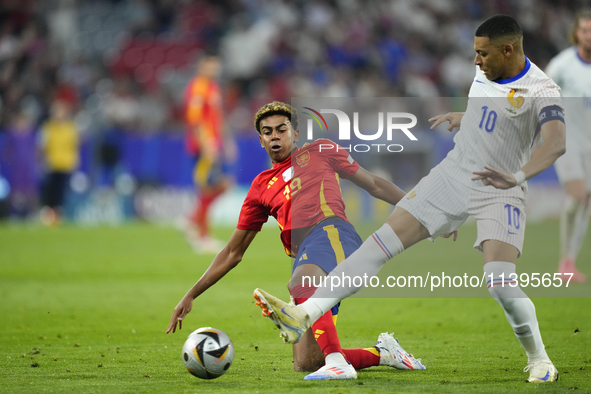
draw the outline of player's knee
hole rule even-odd
[[[575,188],[570,190],[569,197],[567,203],[570,209],[576,209],[582,204],[587,206],[590,198],[590,194],[583,188]]]
[[[290,291],[290,293],[299,286],[307,289],[316,288],[320,282],[321,284],[323,279],[327,274],[322,268],[314,264],[302,264],[297,267],[294,272],[288,284],[288,288]]]

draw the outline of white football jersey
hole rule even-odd
[[[564,50],[551,60],[546,70],[547,75],[551,78],[561,87],[566,117],[567,143],[576,143],[579,148],[591,149],[591,63],[586,63],[579,55],[576,47],[574,46]]]
[[[473,171],[484,171],[486,166],[514,173],[520,170],[530,159],[531,151],[540,134],[539,117],[542,108],[553,106],[561,107],[560,88],[535,65],[526,58],[526,66],[521,73],[510,79],[491,81],[476,66],[476,75],[470,89],[467,109],[461,121],[460,129],[454,138],[455,147],[440,164],[447,174],[473,187],[485,187],[481,181],[471,181]],[[515,192],[523,196],[522,188],[513,188]]]

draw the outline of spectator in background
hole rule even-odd
[[[561,88],[565,103],[567,131],[567,154],[557,160],[555,166],[557,174],[567,193],[567,199],[561,215],[560,228],[561,260],[559,264],[558,272],[564,275],[572,274],[572,278],[564,277],[575,282],[585,282],[588,278],[575,267],[575,262],[585,238],[589,222],[591,190],[591,133],[589,129],[591,118],[591,8],[577,14],[571,34],[571,42],[575,45],[564,50],[549,62],[547,73]]]
[[[200,253],[204,252],[217,253],[223,247],[222,243],[210,236],[208,216],[211,204],[228,188],[230,181],[223,168],[223,145],[228,141],[222,140],[223,128],[222,99],[220,86],[216,80],[221,72],[221,63],[218,57],[213,55],[205,55],[198,63],[195,77],[190,80],[185,91],[186,149],[188,154],[194,161],[193,177],[198,193],[198,201],[196,207],[190,215],[186,228],[187,239],[196,252]]]
[[[140,123],[141,111],[141,107],[138,99],[138,95],[134,92],[132,80],[128,77],[124,77],[119,79],[115,80],[113,91],[105,96],[103,107],[103,112],[105,117],[114,127],[124,131],[128,131],[137,130]]]
[[[57,100],[52,103],[50,111],[50,118],[42,124],[40,137],[46,173],[42,189],[42,198],[43,208],[41,214],[41,218],[45,225],[59,225],[61,211],[70,176],[79,164],[79,140],[78,131],[71,115],[71,105],[64,101]]]
[[[36,138],[35,129],[29,115],[23,111],[13,116],[6,131],[6,139],[1,153],[4,173],[10,186],[9,203],[11,216],[21,219],[25,219],[36,210],[38,199],[38,185],[36,153]]]

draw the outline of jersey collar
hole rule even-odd
[[[531,63],[527,57],[526,58],[526,64],[523,70],[518,74],[513,77],[506,79],[498,79],[492,82],[494,82],[500,84],[507,84],[515,81],[521,78],[529,71],[531,67]]]
[[[577,47],[575,46],[574,45],[575,52],[577,57],[581,62],[582,63],[586,65],[591,65],[591,62],[588,62],[583,59],[580,55]]]

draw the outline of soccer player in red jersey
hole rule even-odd
[[[302,278],[322,278],[361,245],[362,241],[345,215],[345,207],[340,190],[340,178],[346,178],[376,197],[395,205],[405,194],[399,187],[361,168],[345,150],[328,140],[319,140],[300,149],[296,146],[299,136],[297,113],[288,104],[273,101],[261,108],[254,117],[261,144],[271,158],[273,166],[255,177],[242,207],[238,224],[228,243],[214,259],[209,268],[178,304],[174,311],[166,333],[182,327],[182,321],[192,308],[193,300],[215,283],[240,262],[246,250],[269,216],[275,217],[281,230],[281,240],[288,255],[295,258],[289,288],[295,304],[303,303],[316,289]],[[357,377],[356,370],[372,366],[387,365],[401,369],[424,369],[420,362],[406,352],[389,333],[381,333],[376,346],[365,349],[341,349],[335,326],[338,305],[315,323],[304,335],[301,341],[293,347],[295,371],[318,371],[306,376],[306,380],[353,379]],[[325,360],[331,367],[322,367]],[[319,144],[327,148],[320,151]]]
[[[226,190],[230,182],[223,170],[222,139],[223,117],[221,92],[219,84],[216,80],[221,70],[221,63],[217,56],[207,55],[198,62],[196,75],[188,84],[185,91],[184,102],[186,127],[185,142],[187,152],[194,161],[194,168],[193,177],[198,193],[198,202],[194,211],[190,214],[187,229],[188,240],[197,252],[212,252],[217,253],[221,248],[221,243],[210,236],[208,219],[209,209],[214,200]]]

